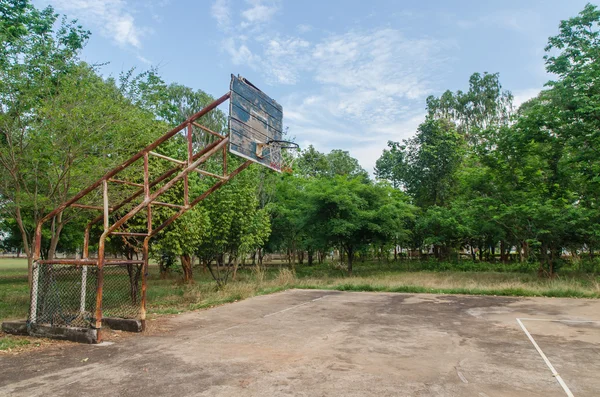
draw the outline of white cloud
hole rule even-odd
[[[275,14],[279,8],[279,1],[259,0],[246,0],[250,5],[250,7],[243,11],[241,14],[246,24],[258,24],[268,22]]]
[[[235,65],[247,65],[253,67],[255,67],[260,58],[253,53],[248,47],[247,45],[232,37],[228,37],[222,41],[222,48],[230,55],[232,63]]]
[[[300,70],[304,68],[309,59],[308,49],[310,48],[310,43],[305,40],[297,38],[291,38],[271,38],[267,43],[264,52],[266,78],[271,83],[292,84],[296,84]]]
[[[148,29],[138,26],[133,16],[128,10],[130,7],[125,0],[54,0],[52,3],[56,8],[87,23],[98,26],[102,35],[106,36],[114,40],[119,46],[124,47],[130,46],[138,49],[142,46],[141,41],[142,37],[148,32]]]
[[[213,18],[217,21],[218,27],[223,29],[228,27],[231,22],[230,7],[230,0],[216,0],[214,4],[212,5],[211,10],[211,14]]]
[[[213,8],[213,16],[226,37],[221,43],[221,47],[235,65],[243,65],[251,68],[269,84],[294,86],[293,92],[278,99],[284,109],[284,125],[290,129],[290,138],[294,138],[303,147],[313,144],[319,150],[326,152],[335,148],[347,150],[360,161],[364,168],[372,172],[376,161],[389,140],[400,141],[414,135],[418,124],[424,120],[424,98],[437,88],[450,61],[448,54],[457,46],[452,40],[438,40],[426,37],[407,37],[400,30],[382,27],[369,30],[353,30],[329,34],[310,41],[300,34],[313,30],[309,25],[297,25],[298,35],[286,35],[273,29],[269,22],[279,10],[279,2],[256,0],[247,1],[249,7],[236,15],[228,15],[229,28],[224,28],[218,13],[214,12],[217,0]]]

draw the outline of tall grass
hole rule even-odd
[[[600,298],[600,276],[573,272],[550,279],[539,278],[531,269],[525,272],[510,271],[500,265],[464,263],[460,271],[444,271],[455,264],[416,263],[385,263],[356,263],[353,276],[348,276],[345,271],[337,266],[325,264],[311,266],[299,265],[294,272],[286,268],[249,267],[240,269],[236,278],[219,291],[209,274],[197,269],[192,285],[182,284],[177,273],[166,279],[161,279],[155,266],[150,267],[148,294],[148,311],[149,315],[171,314],[208,307],[244,299],[252,296],[271,293],[291,288],[328,289],[347,291],[378,291],[420,293],[472,294],[517,296],[539,296]],[[20,267],[21,273],[16,270],[20,266],[10,266],[10,271],[4,272],[0,260],[0,320],[26,318],[29,298],[25,267]],[[475,267],[478,271],[471,271],[468,267]]]

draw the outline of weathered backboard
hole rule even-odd
[[[230,114],[229,121],[230,139],[229,148],[230,152],[247,159],[254,161],[279,172],[281,171],[281,162],[276,160],[281,156],[279,146],[264,146],[273,140],[277,141],[282,139],[282,123],[283,115],[282,108],[279,104],[242,77],[232,75],[230,89],[231,93],[230,102]]]

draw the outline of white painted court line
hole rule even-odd
[[[520,320],[527,321],[537,321],[558,322],[579,323],[600,323],[600,321],[598,320],[577,320],[557,319],[550,319],[530,318],[520,318]]]
[[[569,397],[574,397],[573,393],[570,390],[566,384],[550,362],[547,357],[543,352],[529,332],[522,322],[520,318],[516,319],[520,326],[534,346],[535,348],[543,359],[555,378],[556,378],[558,382]]]
[[[324,298],[329,295],[324,295],[322,296],[303,303],[292,306],[282,310],[264,315],[263,316],[247,322],[231,326],[227,328],[219,330],[201,336],[206,337],[210,336],[233,329],[253,323],[261,320],[268,317],[278,314],[300,307],[314,302],[320,300]]]
[[[276,312],[265,315],[261,318],[265,318],[291,310],[301,306],[303,306],[319,300],[324,298],[328,295],[324,295],[322,296],[314,299],[310,301],[304,302],[304,303],[293,306],[290,307]]]

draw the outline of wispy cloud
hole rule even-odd
[[[349,150],[367,170],[372,170],[388,140],[401,140],[412,135],[424,117],[424,98],[434,91],[450,60],[449,55],[456,46],[454,41],[427,37],[408,37],[399,30],[385,27],[328,33],[309,40],[302,34],[314,29],[307,25],[296,25],[297,35],[277,31],[268,23],[280,9],[279,2],[252,0],[236,17],[228,16],[228,27],[223,27],[219,15],[212,12],[216,22],[227,35],[221,46],[230,57],[232,64],[249,66],[270,84],[294,86],[293,93],[279,98],[284,108],[284,124],[290,127],[290,133],[304,147],[311,143],[324,152],[338,147]],[[240,34],[230,26],[248,27],[254,34]],[[217,0],[213,8],[222,1]]]
[[[280,2],[277,0],[247,0],[246,2],[251,6],[244,10],[241,14],[243,19],[242,26],[246,26],[254,24],[259,24],[267,22],[273,17],[280,7]]]
[[[219,28],[224,29],[228,27],[231,23],[230,6],[231,8],[230,0],[216,0],[214,4],[212,5],[211,9],[211,13],[212,17],[216,20]]]
[[[148,28],[142,27],[137,24],[133,15],[128,11],[129,7],[125,0],[55,0],[51,2],[59,11],[64,12],[79,19],[85,23],[97,26],[100,30],[101,34],[110,38],[121,47],[132,47],[138,49],[142,47],[142,37],[149,32]]]

